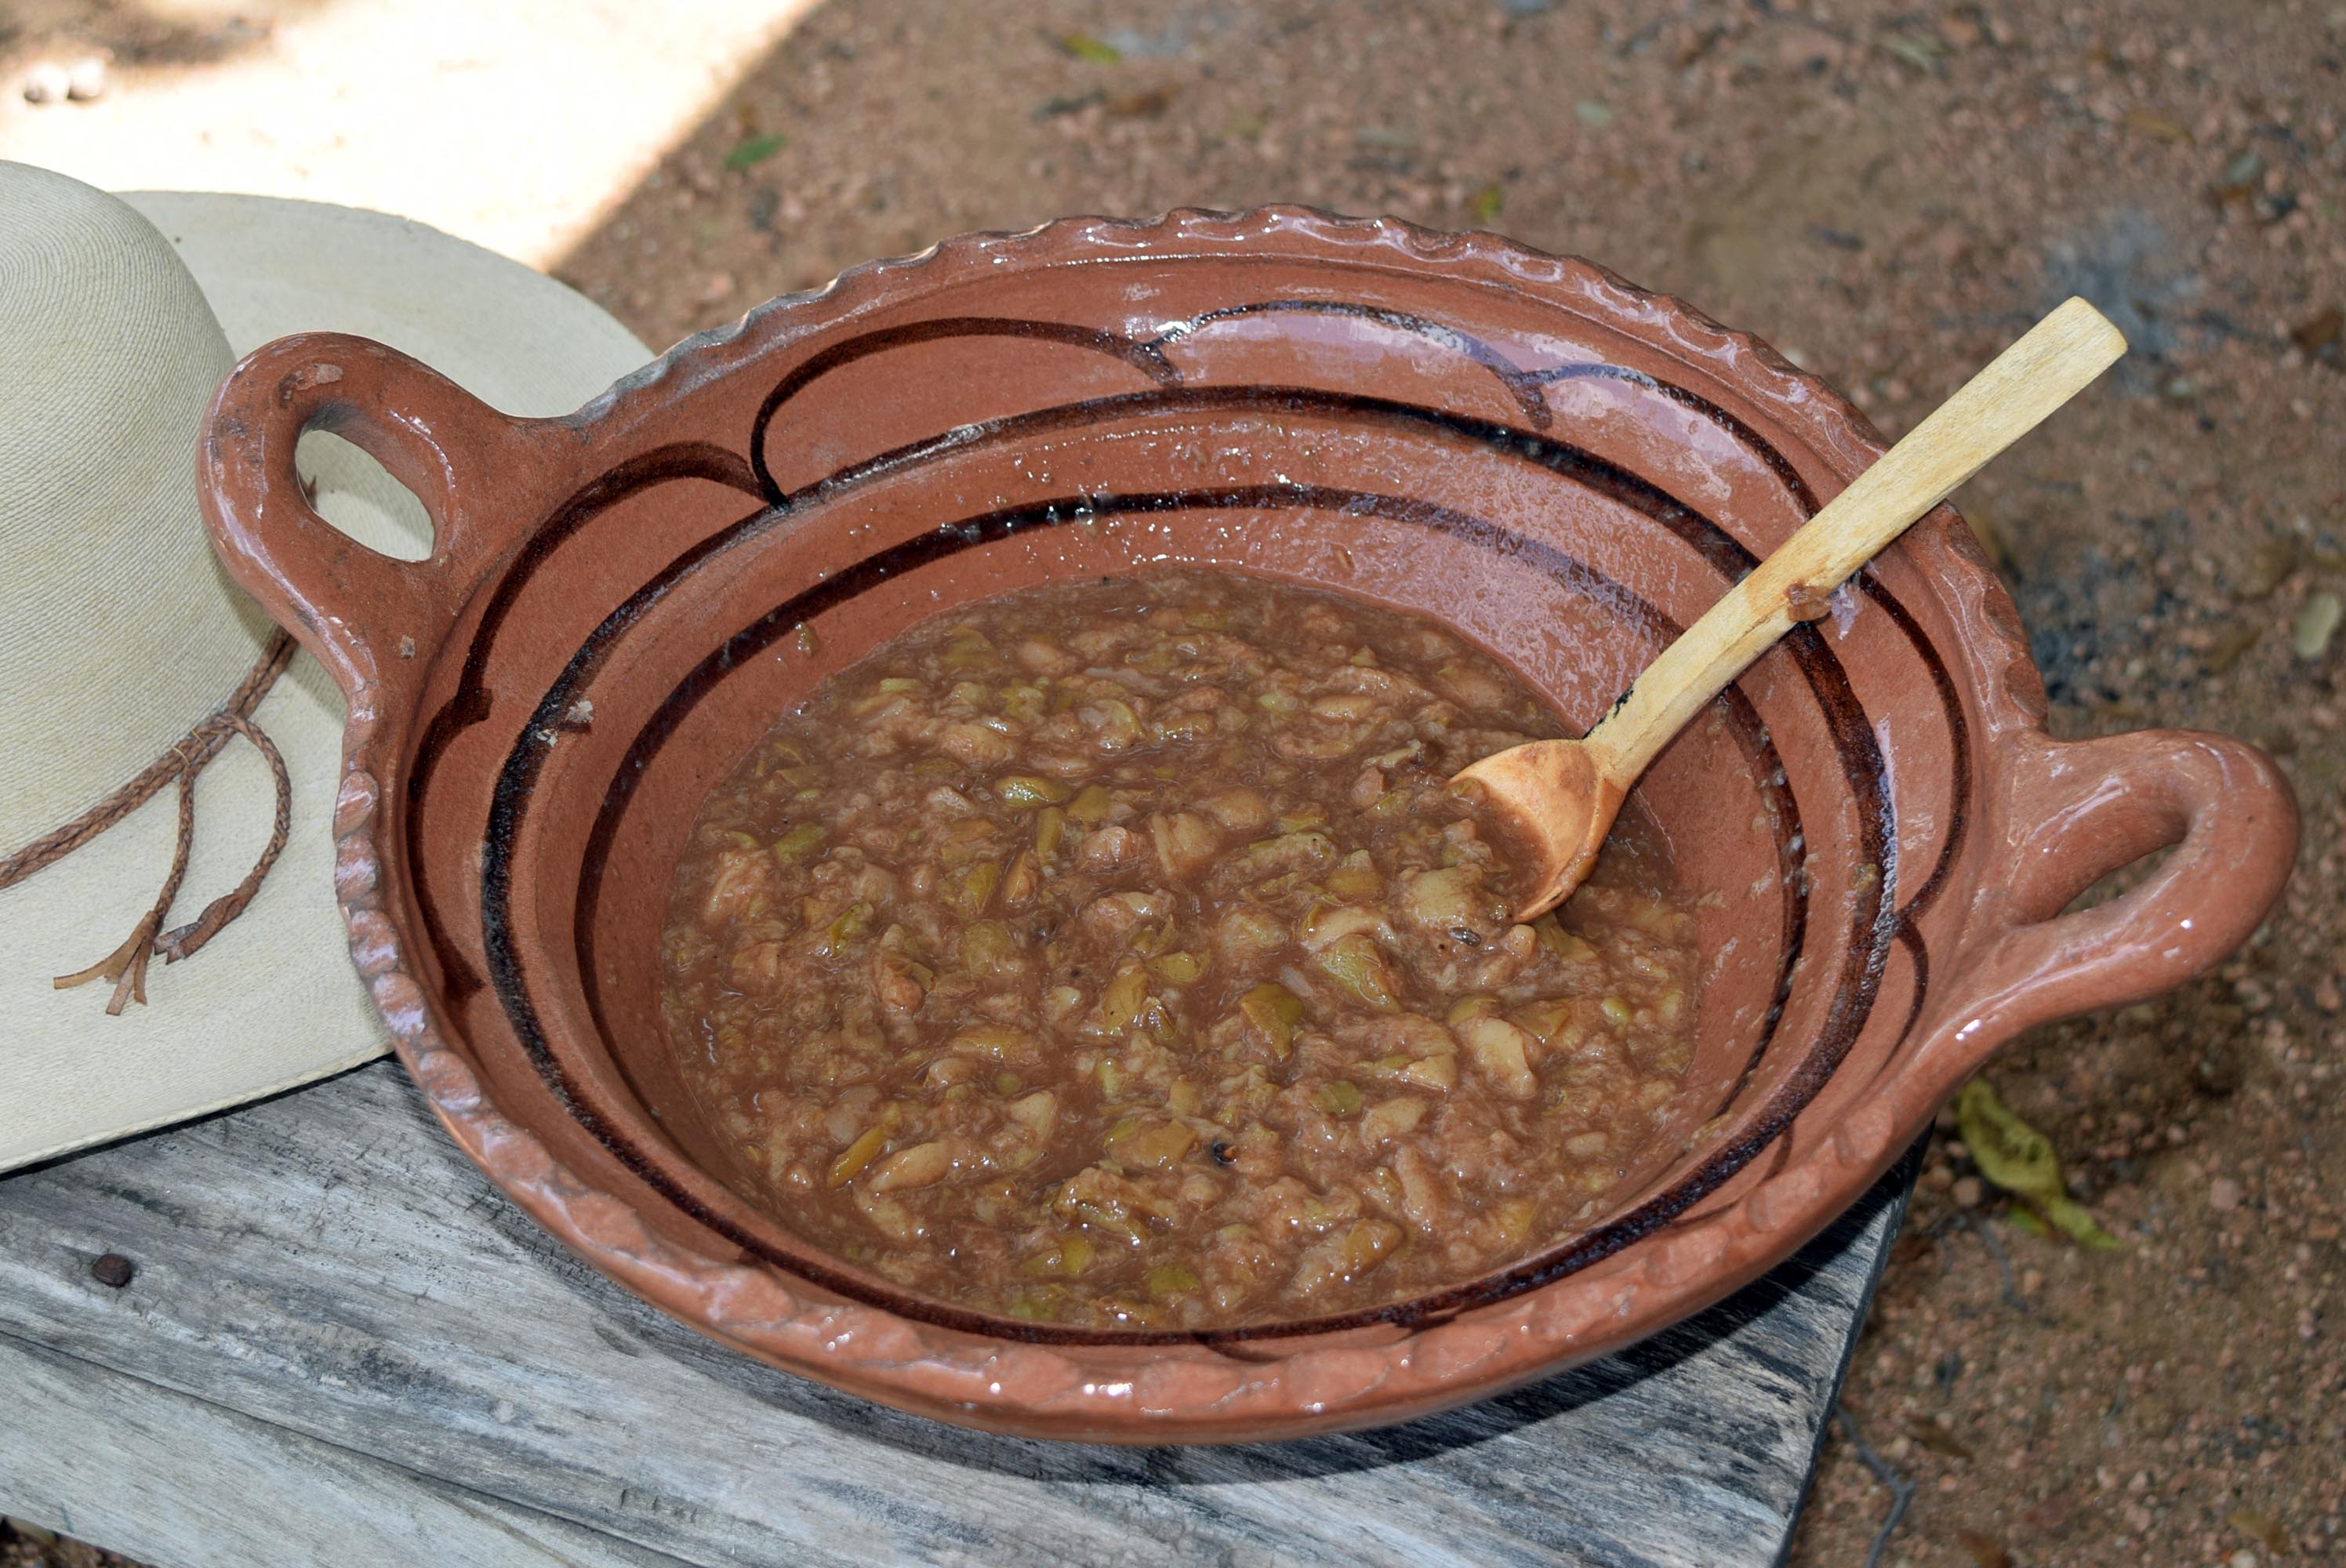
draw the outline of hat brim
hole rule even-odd
[[[49,977],[82,969],[118,945],[153,899],[169,867],[178,818],[173,790],[165,790],[97,840],[0,895],[0,1010],[11,1035],[0,1063],[0,1170],[204,1114],[335,1073],[385,1053],[387,1038],[350,960],[345,929],[333,896],[331,817],[341,766],[343,703],[325,671],[301,655],[254,716],[285,757],[293,785],[288,846],[250,907],[188,963],[149,966],[147,1004],[105,1016],[105,983],[56,991]],[[593,302],[529,268],[410,220],[358,209],[247,195],[143,191],[124,196],[169,239],[200,286],[237,354],[292,331],[333,330],[378,338],[423,361],[495,406],[522,416],[570,412],[651,357],[643,345]],[[199,779],[193,854],[171,920],[182,923],[244,875],[267,837],[273,792],[266,766],[238,740]],[[197,528],[191,484],[187,526]]]

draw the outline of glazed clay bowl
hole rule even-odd
[[[1494,1276],[1372,1313],[1199,1334],[1066,1329],[971,1312],[820,1254],[730,1183],[730,1156],[681,1084],[658,1009],[659,937],[674,867],[703,797],[811,685],[928,616],[1014,586],[1169,562],[1239,566],[1435,616],[1514,663],[1577,727],[1593,721],[1666,640],[1879,453],[1862,417],[1759,343],[1597,270],[1504,243],[1285,210],[968,237],[756,310],[736,327],[688,341],[568,419],[509,420],[393,350],[341,335],[282,339],[246,359],[219,392],[199,458],[208,518],[235,576],[336,674],[350,704],[335,872],[355,955],[410,1071],[455,1139],[514,1200],[615,1281],[740,1351],[872,1399],[960,1423],[1037,1436],[1140,1442],[1251,1441],[1392,1421],[1484,1396],[1622,1346],[1752,1280],[1859,1196],[2000,1044],[2041,1020],[2164,992],[2246,939],[2282,886],[2297,830],[2288,788],[2259,754],[2227,738],[2167,730],[2058,743],[2013,608],[1957,517],[1942,509],[1747,674],[1665,753],[1637,792],[1698,910],[1708,971],[1689,1078],[1597,1218]],[[292,454],[311,427],[356,441],[420,495],[436,525],[428,560],[386,559],[338,533],[306,504]],[[2164,863],[2115,901],[2062,912],[2104,874],[2170,845]]]

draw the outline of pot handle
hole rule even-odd
[[[385,679],[387,667],[418,668],[451,627],[482,570],[507,542],[484,516],[484,487],[493,481],[501,495],[496,515],[526,519],[530,510],[512,501],[538,473],[543,422],[515,420],[492,408],[424,364],[382,343],[342,333],[309,332],[280,338],[252,351],[229,374],[213,399],[199,448],[198,494],[216,545],[230,573],[273,616],[334,671],[348,697]],[[386,556],[359,543],[315,511],[295,469],[298,440],[309,429],[325,429],[354,443],[418,496],[434,526],[429,557],[413,561]]]
[[[2058,742],[2038,733],[2019,756],[2009,800],[2022,803],[2008,838],[2010,873],[1987,893],[1981,911],[1990,932],[1949,993],[1966,999],[1964,1015],[1949,1023],[1955,1048],[1977,1065],[1995,1046],[2040,1022],[2159,995],[2221,961],[2249,937],[2281,893],[2298,847],[2299,813],[2290,784],[2263,752],[2230,738],[2204,731],[2144,730],[2076,742]],[[2092,908],[2063,914],[2068,902],[2104,876],[2170,846],[2173,853],[2142,884]]]

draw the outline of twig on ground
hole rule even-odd
[[[1892,1537],[1899,1526],[1917,1490],[1917,1483],[1900,1475],[1895,1469],[1863,1440],[1847,1407],[1836,1402],[1832,1415],[1862,1462],[1892,1493],[1892,1506],[1874,1537],[1863,1568],[1878,1568]]]
[[[1985,1220],[1971,1211],[1958,1209],[1930,1227],[1930,1235],[1936,1237],[1956,1227],[1969,1228],[1980,1240],[1998,1268],[2003,1301],[2017,1312],[2027,1313],[2031,1310],[2029,1304],[2017,1289],[2014,1274],[2008,1257]]]
[[[2025,1314],[2031,1310],[2028,1302],[2017,1290],[2014,1272],[2007,1255],[1986,1221],[1974,1215],[1968,1217],[1971,1227],[1996,1264],[1999,1272],[2003,1299],[2014,1310]]]

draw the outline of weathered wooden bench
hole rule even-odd
[[[1382,1431],[1254,1448],[1127,1450],[995,1439],[894,1413],[739,1358],[675,1324],[578,1264],[504,1199],[443,1137],[396,1064],[380,1064],[270,1101],[0,1179],[0,1510],[164,1565],[613,1564],[1182,1563],[1745,1565],[1780,1560],[1853,1342],[1912,1186],[1911,1160],[1796,1258],[1735,1298],[1626,1353],[1471,1409]],[[127,1286],[102,1284],[91,1266],[110,1252],[136,1266]]]

